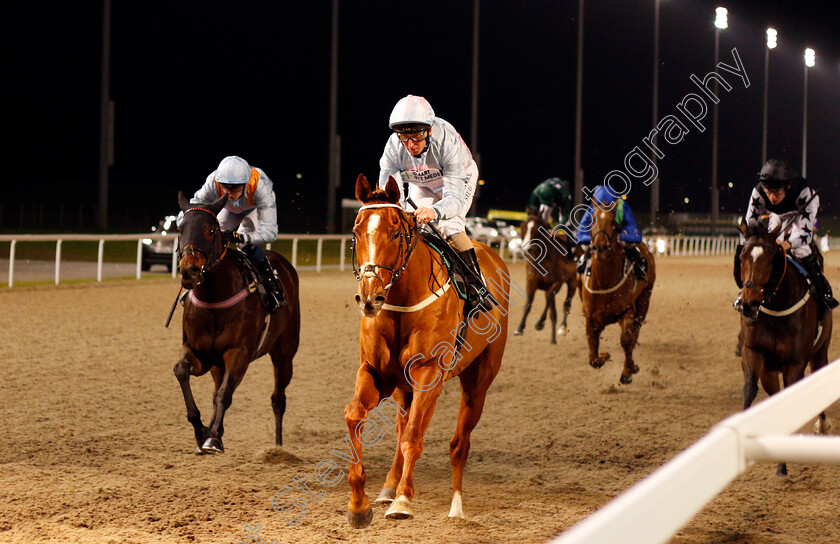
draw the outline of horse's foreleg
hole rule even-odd
[[[589,364],[594,368],[601,368],[609,358],[609,353],[598,353],[600,339],[600,335],[604,327],[600,325],[595,325],[593,319],[587,317],[586,322],[586,332],[589,348]]]
[[[408,367],[412,384],[429,384],[428,390],[414,389],[411,408],[409,412],[408,421],[400,439],[399,444],[403,458],[403,468],[401,478],[396,490],[396,498],[384,515],[390,519],[410,519],[414,517],[410,499],[414,497],[413,474],[415,465],[422,452],[423,446],[423,437],[432,417],[436,403],[442,389],[442,382],[440,378],[440,371],[433,361],[426,361],[425,364]]]
[[[271,396],[271,402],[275,420],[275,446],[282,446],[282,427],[283,419],[286,407],[286,397],[285,390],[291,380],[293,371],[293,359],[294,353],[287,353],[284,346],[275,353],[273,349],[271,355],[274,371],[274,381],[275,385],[274,390]]]
[[[191,390],[190,381],[191,370],[195,368],[200,368],[201,364],[199,360],[190,352],[182,353],[182,358],[175,364],[173,371],[180,385],[186,406],[187,414],[187,418],[194,428],[197,445],[197,451],[201,452],[200,448],[209,434],[209,429],[202,424],[200,412],[196,404]]]
[[[526,320],[532,306],[533,300],[536,290],[535,284],[532,282],[528,282],[526,285],[526,301],[523,310],[523,316],[519,326],[514,332],[514,335],[522,335],[526,324]]]
[[[214,397],[214,412],[212,420],[209,426],[209,438],[202,444],[201,449],[206,453],[224,453],[224,448],[222,439],[224,432],[223,422],[226,411],[231,406],[233,393],[243,378],[249,364],[248,355],[244,348],[239,348],[226,351],[223,356],[225,368],[223,373],[217,371],[214,375],[217,387]]]
[[[364,421],[370,411],[375,407],[380,395],[376,387],[370,365],[362,364],[357,372],[354,397],[345,409],[344,417],[348,428],[348,437],[353,451],[350,452],[352,459],[348,474],[348,480],[351,490],[351,498],[349,503],[347,516],[349,524],[355,528],[364,528],[370,524],[373,516],[372,508],[364,490],[366,479],[362,457],[362,446],[357,429]]]
[[[486,351],[459,375],[462,389],[461,400],[455,434],[450,443],[450,456],[453,478],[453,493],[449,517],[464,518],[462,502],[462,487],[464,470],[470,447],[470,437],[481,416],[488,388],[494,377],[490,364],[482,364],[487,356]]]
[[[557,285],[557,289],[553,288],[549,291],[546,292],[546,308],[548,311],[551,324],[551,344],[556,344],[556,326],[557,320],[556,299],[556,295],[561,285]]]
[[[632,374],[639,372],[639,368],[635,363],[633,359],[633,351],[638,339],[638,334],[641,327],[641,323],[637,317],[628,311],[619,321],[621,329],[620,343],[624,351],[625,357],[624,366],[620,378],[620,384],[630,384],[632,381]]]
[[[570,312],[572,302],[576,289],[574,278],[573,278],[565,283],[567,288],[566,297],[564,301],[563,308],[564,315],[563,316],[563,320],[561,325],[557,332],[562,336],[568,333],[567,319]]]
[[[405,413],[397,412],[395,420],[395,430],[397,441],[394,458],[391,468],[387,474],[385,483],[379,494],[375,500],[376,504],[390,505],[396,497],[396,488],[401,478],[404,460],[400,446],[400,439],[407,423],[407,416],[410,409],[412,394],[396,388],[393,394],[393,398],[403,409]]]
[[[743,401],[743,410],[747,410],[752,404],[757,396],[759,375],[763,372],[764,368],[763,357],[751,350],[745,348],[742,353],[742,357],[741,364],[744,377],[744,385],[742,389]]]

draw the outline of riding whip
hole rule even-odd
[[[165,328],[169,328],[168,327],[172,318],[178,302],[180,298],[182,290],[183,290],[183,286],[179,289],[179,293],[177,295],[170,311],[167,319],[165,324]]]

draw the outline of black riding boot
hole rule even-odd
[[[465,278],[467,286],[467,299],[465,303],[464,313],[466,315],[475,307],[482,305],[485,310],[490,309],[492,303],[489,293],[484,284],[481,278],[481,272],[476,253],[474,248],[458,253],[461,258],[467,266],[469,266],[475,275],[465,274]]]
[[[285,294],[279,284],[276,273],[267,258],[262,261],[254,263],[260,277],[260,282],[264,289],[265,293],[260,293],[263,298],[263,303],[268,311],[272,313],[286,304]]]
[[[625,253],[626,255],[633,265],[634,270],[636,277],[640,280],[644,280],[647,273],[647,263],[636,244],[629,246],[625,246]]]
[[[743,287],[743,284],[741,280],[741,259],[740,255],[743,249],[744,245],[739,243],[735,252],[733,266],[733,276],[737,286],[739,287],[739,289]]]
[[[825,306],[828,310],[832,310],[840,304],[833,296],[831,287],[827,280],[824,276],[815,255],[811,254],[799,261],[807,271],[819,302]]]

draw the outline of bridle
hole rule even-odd
[[[180,247],[181,238],[179,242],[178,260],[180,261],[183,255],[190,255],[195,256],[200,253],[204,258],[204,263],[199,270],[198,276],[196,280],[196,285],[201,284],[204,280],[205,273],[210,272],[224,257],[226,252],[227,246],[223,244],[223,250],[219,254],[216,248],[220,245],[217,242],[221,234],[221,228],[216,214],[208,209],[199,207],[194,207],[184,211],[184,215],[191,212],[198,211],[210,214],[213,218],[214,226],[211,228],[212,238],[210,250],[206,251],[193,244],[187,244],[182,250]]]
[[[375,277],[383,287],[387,295],[391,287],[397,283],[408,264],[411,255],[416,247],[419,237],[417,233],[419,229],[416,224],[412,226],[411,222],[402,207],[396,204],[386,203],[364,205],[359,209],[359,213],[366,209],[389,208],[397,208],[400,212],[400,231],[396,234],[400,245],[397,261],[402,263],[399,267],[367,262],[361,265],[357,264],[356,249],[356,238],[354,234],[351,244],[351,250],[354,275],[358,282],[368,277]],[[387,285],[378,272],[379,269],[392,272],[391,281]]]
[[[773,255],[772,267],[770,277],[766,283],[762,285],[750,280],[744,282],[742,289],[751,289],[759,291],[762,295],[760,305],[762,306],[771,301],[777,292],[786,273],[787,267],[787,258],[777,245],[765,242],[754,242],[744,246],[744,252],[749,247],[760,247],[764,248]],[[776,283],[772,290],[767,289],[767,285],[772,285]],[[780,255],[782,263],[779,265]]]

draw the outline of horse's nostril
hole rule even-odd
[[[381,295],[377,295],[374,299],[374,303],[378,305],[384,304],[385,300],[385,296]]]
[[[361,295],[357,294],[356,293],[355,297],[354,297],[357,304],[361,303],[362,299]]]

